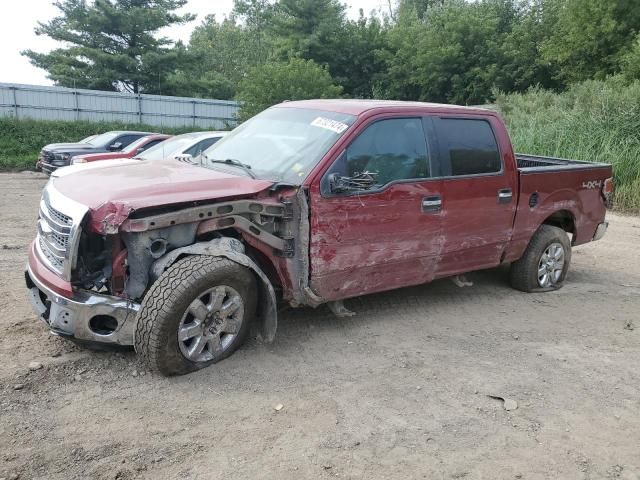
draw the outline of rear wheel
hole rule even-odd
[[[158,371],[165,375],[185,374],[213,364],[231,355],[245,340],[256,309],[256,286],[254,274],[247,269],[225,258],[204,256],[191,256],[179,261],[164,272],[152,286],[144,298],[138,315],[135,337],[135,349],[152,370]]]
[[[513,288],[527,292],[548,291],[555,290],[562,287],[570,264],[571,256],[571,246],[568,236],[564,230],[550,225],[542,225],[533,236],[523,256],[511,265],[510,277]]]

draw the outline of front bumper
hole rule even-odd
[[[608,222],[602,222],[604,223],[600,223],[596,229],[593,239],[593,241],[595,241],[599,240],[604,237],[605,234],[608,228]]]
[[[28,295],[34,311],[40,319],[44,321],[52,332],[63,336],[72,337],[80,340],[129,346],[134,344],[135,316],[141,305],[120,298],[75,288],[70,296],[61,295],[50,288],[32,272],[28,265],[25,274]],[[105,324],[116,328],[104,329]]]
[[[52,175],[50,174],[59,168],[62,168],[59,166],[47,163],[43,161],[41,161],[39,166],[42,172],[46,173],[48,175]]]

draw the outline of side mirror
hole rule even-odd
[[[366,191],[372,189],[376,184],[376,180],[377,172],[365,171],[361,173],[357,172],[351,177],[342,176],[337,173],[330,174],[328,178],[330,191],[333,193],[340,193],[358,191]]]
[[[137,155],[145,151],[146,149],[146,148],[144,145],[143,147],[139,147],[138,150],[137,148],[135,154]]]
[[[343,178],[337,173],[331,173],[328,177],[330,192],[333,193],[342,193],[347,190],[346,186],[344,184]]]
[[[122,149],[123,145],[121,142],[117,142],[112,144],[107,148],[111,151],[118,151]]]

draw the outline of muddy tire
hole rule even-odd
[[[177,262],[165,271],[150,288],[144,298],[136,319],[135,350],[151,370],[157,371],[165,375],[181,375],[201,369],[228,357],[244,342],[255,314],[256,306],[256,280],[252,272],[236,263],[225,258],[206,256],[189,256]]]
[[[526,292],[542,292],[556,290],[562,287],[570,264],[571,256],[571,245],[567,233],[560,228],[548,225],[542,225],[533,236],[522,257],[518,260],[512,263],[510,273],[510,281],[513,288]]]

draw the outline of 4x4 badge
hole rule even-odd
[[[602,183],[602,180],[593,180],[591,181],[586,181],[582,183],[582,187],[588,189],[593,189],[601,187]]]

